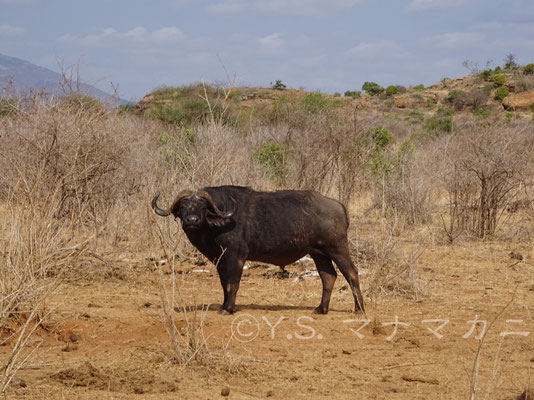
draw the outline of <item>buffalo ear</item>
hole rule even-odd
[[[226,222],[224,217],[217,214],[215,213],[209,212],[206,216],[206,220],[209,226],[213,226],[220,227],[225,226]]]

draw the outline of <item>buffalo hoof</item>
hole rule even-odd
[[[228,310],[221,308],[220,310],[219,308],[218,314],[221,315],[230,315],[234,314],[235,310]]]
[[[328,309],[325,309],[321,307],[317,307],[314,309],[314,313],[317,314],[321,314],[323,315],[328,313]]]

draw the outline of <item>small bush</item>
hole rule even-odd
[[[368,94],[374,96],[379,94],[383,92],[385,90],[381,86],[374,82],[365,82],[362,86],[362,90],[366,92]]]
[[[386,129],[381,126],[376,126],[378,127],[375,127],[372,133],[372,137],[376,147],[376,149],[383,149],[389,145],[392,142],[393,138],[392,134]]]
[[[415,110],[410,110],[405,117],[405,120],[416,120],[421,121],[424,119],[424,115],[421,111]]]
[[[478,117],[483,119],[487,118],[491,115],[491,111],[489,109],[483,108],[478,108],[473,110],[473,114]]]
[[[449,116],[444,117],[436,116],[428,118],[424,125],[425,131],[432,137],[438,136],[443,133],[451,133],[454,127],[453,118]]]
[[[452,109],[447,107],[439,107],[437,110],[437,114],[441,116],[453,116],[455,113],[456,112]]]
[[[482,107],[486,104],[488,97],[488,93],[479,89],[475,89],[469,92],[465,92],[457,90],[449,93],[448,101],[452,103],[452,104],[456,110],[462,110],[468,108],[474,110],[478,109]]]
[[[502,102],[504,98],[508,96],[509,95],[509,91],[508,87],[504,86],[502,86],[498,88],[497,89],[495,92],[494,98]]]
[[[385,91],[387,96],[391,96],[399,93],[399,87],[394,85],[391,85],[387,87]]]
[[[272,85],[272,89],[277,90],[284,90],[288,87],[284,84],[283,84],[281,80],[276,80],[274,84]]]
[[[495,87],[495,84],[493,83],[489,83],[485,85],[482,90],[487,93],[491,93]]]
[[[359,98],[361,96],[361,92],[359,91],[346,91],[344,94],[344,96],[348,97],[352,97],[354,99]]]
[[[482,78],[484,81],[488,81],[492,75],[493,73],[494,72],[490,69],[487,69],[483,71],[480,73],[481,80]]]
[[[491,81],[498,87],[502,86],[506,82],[506,78],[502,73],[498,73],[491,78]]]
[[[523,74],[526,75],[534,75],[534,63],[529,63],[523,67]]]
[[[420,84],[413,87],[413,89],[417,91],[423,91],[425,89],[424,84]]]
[[[312,113],[316,113],[324,111],[328,111],[335,108],[339,105],[339,100],[332,100],[327,96],[321,93],[310,93],[305,96],[302,100],[302,105],[305,111]]]
[[[169,124],[174,124],[178,125],[185,121],[188,117],[182,109],[176,107],[170,106],[157,106],[150,109],[148,113],[148,116],[153,119],[156,119]]]
[[[456,89],[454,89],[449,92],[447,99],[449,102],[453,102],[455,99],[465,93],[464,92],[464,91]]]
[[[269,141],[259,148],[253,151],[252,155],[255,160],[266,169],[268,176],[272,179],[279,181],[279,183],[284,183],[288,176],[287,160],[288,154],[287,148],[277,141]]]

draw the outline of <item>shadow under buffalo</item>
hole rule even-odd
[[[315,307],[309,306],[276,305],[252,304],[242,304],[237,307],[236,315],[237,314],[253,310],[268,311],[278,312],[281,311],[301,311],[307,314],[314,314]],[[206,310],[211,311],[219,311],[221,305],[217,304],[201,304],[197,305],[189,305],[185,306],[185,312],[190,312]],[[353,313],[353,310],[347,309],[330,308],[329,313]],[[175,307],[174,312],[183,312],[184,308],[180,307]]]
[[[300,311],[313,313],[314,307],[308,306],[277,305],[249,304],[242,304],[237,307],[236,313],[242,312],[246,312],[248,310],[275,311]],[[203,310],[214,311],[218,311],[221,305],[215,304],[203,304],[201,305],[188,305],[183,308],[181,307],[175,307],[174,310],[176,312],[183,312],[185,307],[185,312],[191,312]]]

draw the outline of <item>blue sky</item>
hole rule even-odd
[[[183,85],[203,80],[207,82],[234,80],[237,85],[266,86],[279,79],[289,87],[329,93],[359,90],[364,81],[374,81],[383,86],[394,84],[409,85],[438,83],[442,78],[466,75],[469,71],[461,65],[465,59],[484,67],[492,60],[491,68],[502,64],[505,56],[512,52],[520,64],[534,62],[534,0],[246,0],[162,0],[158,1],[124,0],[0,0],[0,53],[21,58],[58,71],[58,59],[64,60],[64,66],[80,62],[81,79],[110,92],[110,81],[118,86],[120,97],[136,101],[156,87]]]

